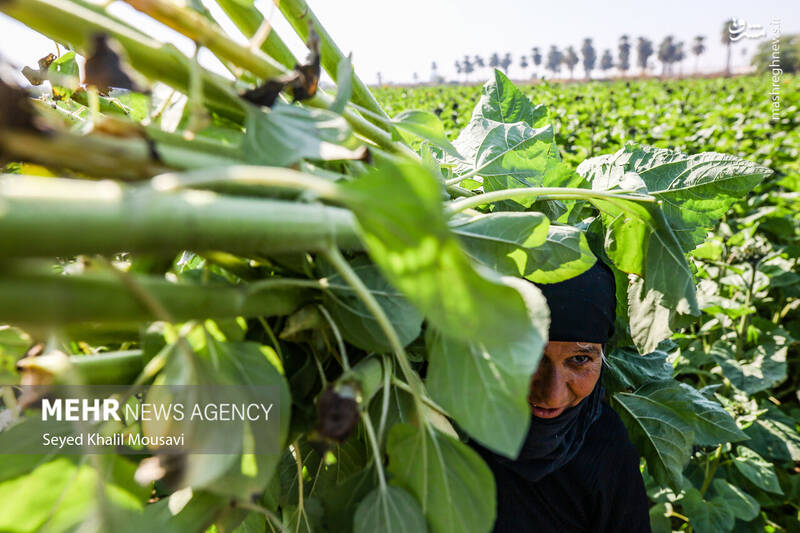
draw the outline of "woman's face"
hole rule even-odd
[[[546,345],[543,356],[532,378],[528,402],[534,415],[540,418],[553,418],[559,416],[566,408],[575,406],[592,392],[599,377],[602,363],[601,352],[602,344],[594,343],[551,341]]]

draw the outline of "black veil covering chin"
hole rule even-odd
[[[517,459],[512,459],[496,454],[474,442],[470,442],[485,460],[501,466],[517,474],[530,482],[535,482],[568,463],[578,452],[582,446],[589,428],[600,416],[605,390],[602,385],[603,367],[593,391],[576,406],[565,409],[557,418],[545,419],[531,415],[531,424]]]

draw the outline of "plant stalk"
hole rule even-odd
[[[343,248],[357,250],[364,248],[356,232],[355,218],[350,211],[338,207],[268,199],[256,199],[226,196],[207,191],[158,192],[149,187],[125,187],[110,181],[93,182],[55,178],[38,178],[7,175],[0,178],[0,258],[66,256],[80,253],[165,252],[174,253],[181,250],[218,250],[243,255],[323,250],[332,242]]]
[[[603,199],[616,199],[652,203],[656,202],[656,198],[631,191],[608,192],[604,191],[595,191],[584,189],[549,187],[530,187],[526,188],[517,188],[494,191],[452,201],[446,208],[447,212],[451,215],[467,209],[504,200],[508,200],[528,198],[538,198],[546,195],[550,199],[564,199],[587,200],[598,198]]]
[[[158,319],[126,286],[118,276],[93,274],[69,276],[62,275],[5,273],[0,280],[0,321],[24,326],[28,324],[54,326],[82,322],[121,322],[150,321]],[[311,298],[312,293],[306,290],[294,288],[264,290],[250,295],[245,286],[197,285],[173,283],[157,277],[134,276],[137,283],[145,290],[178,322],[194,319],[211,318],[272,316],[289,314]]]

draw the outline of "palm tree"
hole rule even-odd
[[[465,55],[462,64],[462,69],[465,74],[465,80],[468,80],[471,73],[474,72],[474,65],[471,60],[471,58],[467,55]]]
[[[682,62],[685,60],[686,56],[684,49],[684,43],[685,42],[681,41],[676,44],[675,51],[673,58],[678,65],[678,77],[682,76]]]
[[[535,65],[536,69],[535,69],[538,74],[538,68],[542,62],[542,56],[538,47],[533,47],[532,50],[532,56],[533,64]]]
[[[504,72],[507,74],[508,69],[512,63],[512,60],[511,53],[507,52],[504,56],[500,63],[501,66]]]
[[[637,63],[641,70],[641,74],[644,75],[646,70],[649,57],[654,53],[652,41],[644,37],[640,36],[637,43]]]
[[[496,68],[500,66],[500,60],[499,55],[495,52],[490,56],[489,63],[489,67],[492,68]]]
[[[591,76],[591,71],[594,69],[596,61],[596,52],[593,46],[591,38],[585,38],[583,44],[581,51],[583,58],[583,65],[587,81]]]
[[[675,60],[674,58],[676,49],[673,36],[669,35],[662,40],[659,46],[657,57],[662,64],[662,76],[664,76],[671,72],[671,65]]]
[[[565,55],[563,56],[562,60],[567,67],[570,73],[570,78],[573,78],[573,72],[575,67],[579,61],[577,54],[572,46],[569,46],[566,51]]]
[[[524,73],[527,68],[529,64],[528,63],[527,57],[523,54],[520,58],[519,65],[523,72]]]
[[[705,37],[699,35],[694,38],[696,39],[692,48],[692,52],[695,56],[695,74],[699,73],[698,72],[698,66],[699,56],[705,52],[706,48],[704,42]]]
[[[618,67],[622,73],[623,77],[626,74],[630,67],[630,52],[631,46],[627,35],[621,35],[618,46]]]
[[[603,54],[601,58],[600,66],[601,70],[605,72],[613,68],[613,57],[610,49],[605,49]]]
[[[729,77],[731,73],[731,47],[733,42],[731,39],[731,30],[730,32],[731,25],[735,24],[734,19],[727,19],[723,24],[721,35],[721,40],[722,44],[726,46],[726,63],[725,76]]]
[[[476,68],[482,69],[485,68],[484,58],[479,55],[475,55],[473,60],[475,64]]]
[[[553,44],[548,52],[546,67],[549,70],[555,75],[556,73],[560,72],[560,66],[562,62],[562,53]]]

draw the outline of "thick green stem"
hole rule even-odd
[[[144,367],[144,359],[142,350],[128,350],[79,356],[79,355],[66,356],[62,354],[47,354],[39,357],[25,358],[18,362],[18,368],[23,371],[35,371],[49,375],[58,380],[75,378],[79,383],[91,385],[95,384],[120,385],[129,384],[137,377]]]
[[[153,39],[108,15],[86,7],[79,2],[67,0],[5,0],[0,3],[0,10],[37,31],[55,40],[66,44],[83,54],[87,54],[92,48],[91,43],[94,35],[100,33],[109,35],[122,45],[132,66],[148,78],[161,81],[185,93],[189,94],[190,76],[190,60],[173,45],[161,43]],[[243,104],[234,91],[229,80],[205,70],[201,70],[203,94],[209,108],[237,121],[241,121],[245,114]]]
[[[216,143],[198,143],[185,141],[165,132],[152,134],[150,142],[143,138],[123,138],[96,134],[82,135],[67,131],[60,131],[46,136],[17,130],[0,132],[0,146],[6,158],[32,162],[53,168],[69,168],[92,176],[103,177],[112,176],[124,180],[139,180],[174,169],[184,169],[218,167],[242,163],[234,151]]]
[[[703,484],[700,490],[700,495],[703,496],[709,487],[715,475],[717,469],[719,465],[719,461],[722,453],[722,444],[716,448],[716,449],[710,460],[706,464],[706,469]]]
[[[27,325],[57,325],[81,322],[119,322],[150,321],[158,319],[117,276],[89,274],[76,276],[4,273],[0,281],[0,322]],[[175,321],[182,322],[190,319],[287,315],[311,298],[311,292],[296,288],[277,288],[250,293],[246,286],[208,286],[172,283],[157,277],[135,276],[136,282],[168,312]]]
[[[152,182],[153,188],[159,191],[174,191],[193,188],[207,188],[211,189],[232,184],[256,186],[279,191],[283,190],[299,192],[308,191],[323,199],[336,201],[341,199],[340,189],[336,184],[329,180],[287,168],[239,165],[222,168],[214,168],[178,173],[163,174],[154,178]]]
[[[596,198],[605,199],[617,199],[651,203],[656,202],[656,198],[648,195],[644,195],[633,191],[623,191],[615,192],[595,191],[584,189],[548,187],[531,187],[527,188],[518,188],[495,191],[453,201],[446,208],[449,214],[454,214],[469,208],[505,200],[539,198],[545,196],[549,199],[563,199],[588,200]]]
[[[65,179],[10,176],[0,177],[0,258],[47,256],[67,256],[80,253],[155,252],[176,252],[182,250],[219,250],[244,255],[323,250],[332,242],[345,249],[362,249],[352,213],[345,209],[317,204],[223,196],[209,191],[158,192],[149,187],[125,187],[110,181],[92,182]]]

